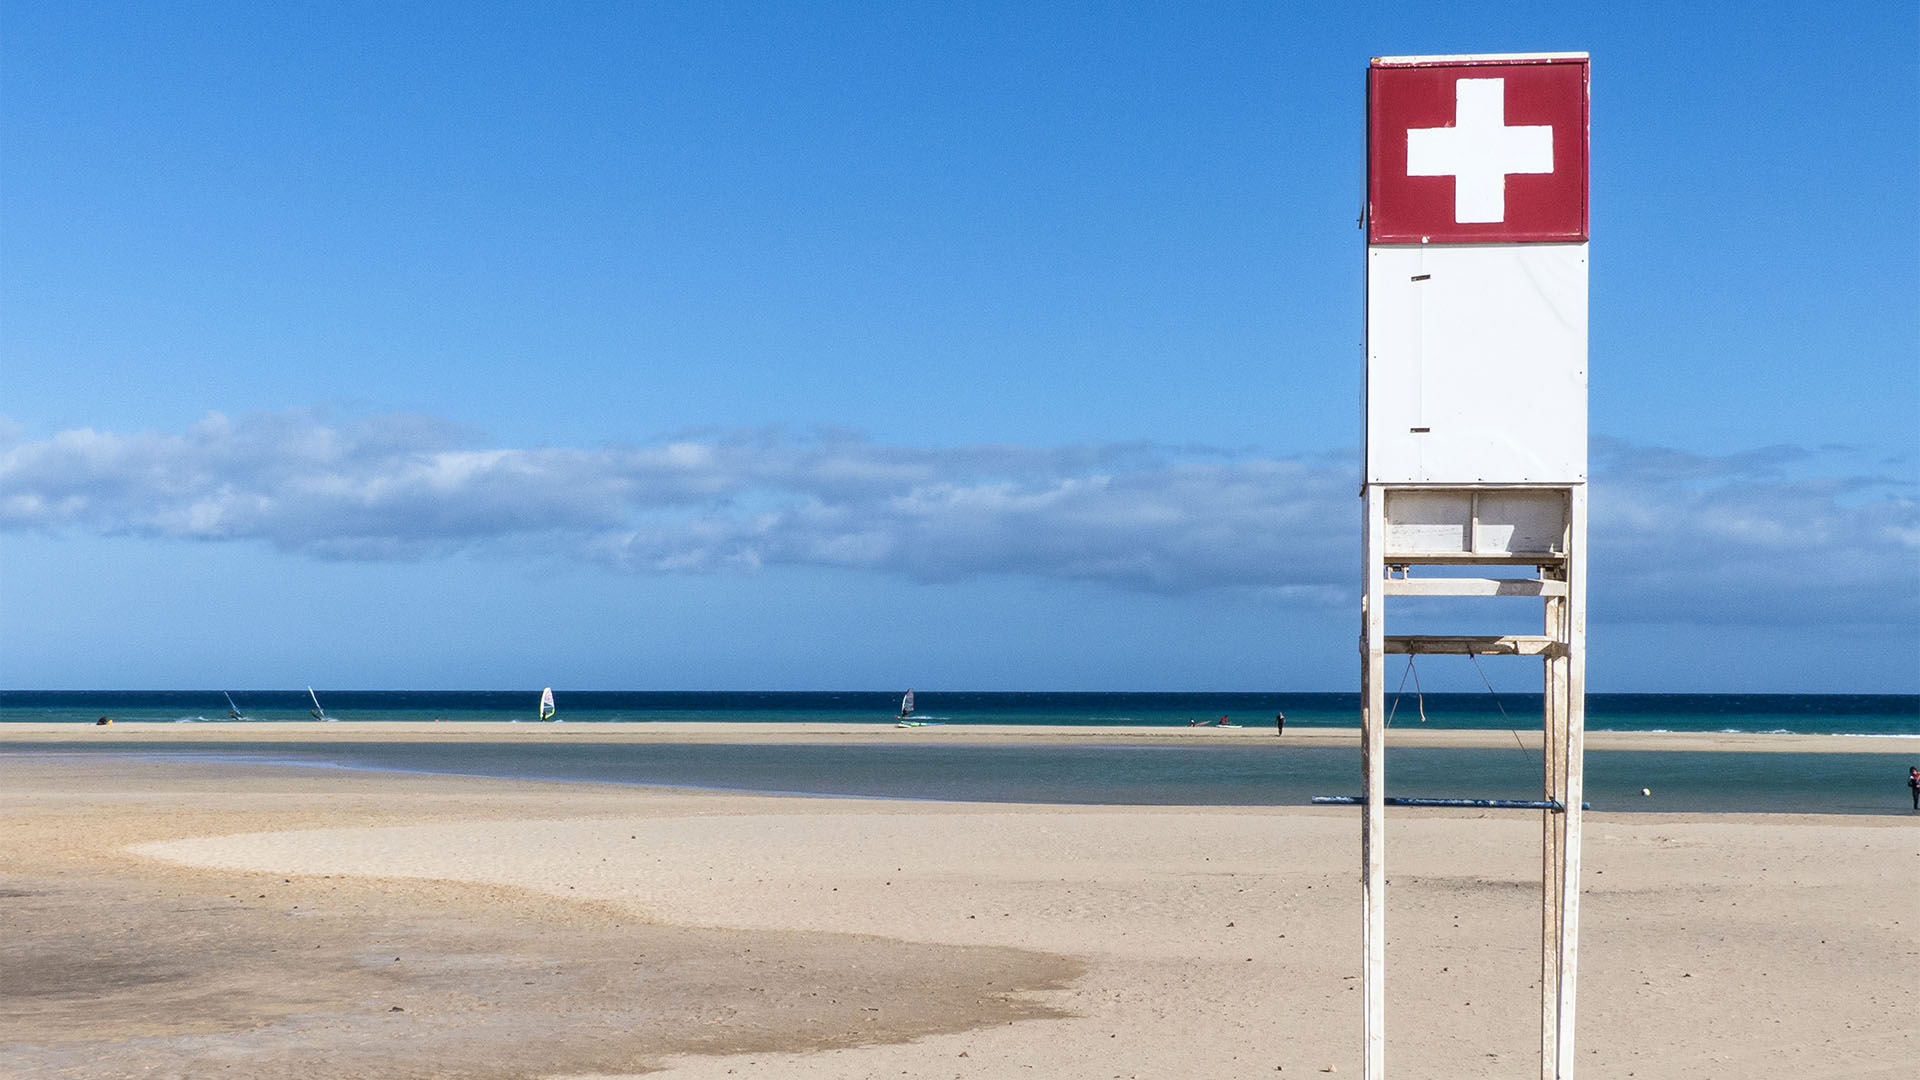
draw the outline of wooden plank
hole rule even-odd
[[[1540,1000],[1540,1066],[1542,1080],[1554,1080],[1558,1065],[1561,921],[1562,917],[1561,889],[1564,849],[1564,815],[1542,815]],[[1543,661],[1543,798],[1550,801],[1564,797],[1565,708],[1561,658],[1550,656]],[[1545,601],[1543,627],[1546,636],[1564,639],[1565,599],[1557,597]]]
[[[1551,552],[1496,553],[1492,552],[1471,553],[1456,551],[1426,551],[1411,549],[1395,549],[1387,552],[1383,561],[1389,564],[1438,565],[1513,565],[1560,566],[1566,561],[1563,554]]]
[[[1362,768],[1365,805],[1363,810],[1362,861],[1364,1080],[1385,1080],[1385,943],[1386,881],[1384,860],[1385,786],[1385,595],[1382,556],[1385,546],[1385,488],[1372,484],[1366,486],[1363,555],[1363,623],[1364,627]]]
[[[1544,656],[1563,651],[1560,643],[1544,635],[1396,635],[1383,638],[1384,651],[1388,654],[1510,655]]]
[[[1555,597],[1566,595],[1566,582],[1535,579],[1487,578],[1387,578],[1384,591],[1390,596],[1518,596]]]
[[[1566,614],[1567,649],[1564,664],[1566,687],[1565,814],[1561,817],[1563,827],[1558,1021],[1556,1080],[1573,1080],[1575,1060],[1574,1036],[1581,876],[1584,761],[1586,610],[1588,559],[1587,542],[1587,490],[1584,485],[1572,488],[1569,503],[1569,549],[1573,556],[1567,567],[1569,590]]]
[[[1560,813],[1565,810],[1559,803],[1547,800],[1522,800],[1450,797],[1386,797],[1384,803],[1389,807],[1508,809]],[[1309,803],[1317,805],[1363,805],[1366,801],[1365,796],[1312,796]]]

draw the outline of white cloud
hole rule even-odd
[[[1920,625],[1920,507],[1912,480],[1885,475],[1886,461],[1872,461],[1849,447],[1770,447],[1719,456],[1595,440],[1593,505],[1596,616],[1624,621],[1899,627],[1910,636]]]
[[[1356,591],[1357,467],[1351,458],[1267,459],[1200,448],[1128,444],[1048,448],[990,445],[937,449],[877,445],[840,431],[797,436],[777,431],[707,432],[642,447],[505,449],[430,417],[382,416],[337,423],[309,411],[229,417],[213,414],[183,433],[67,431],[37,442],[0,422],[0,528],[210,540],[252,540],[320,559],[424,559],[463,549],[560,555],[637,573],[722,573],[794,565],[866,570],[930,582],[1009,574],[1095,582],[1171,594],[1230,588],[1292,604],[1341,605]],[[1862,469],[1848,449],[1769,448],[1718,456],[1596,440],[1592,538],[1596,555],[1595,607],[1599,617],[1715,622],[1912,621],[1920,607],[1920,517],[1911,486]]]

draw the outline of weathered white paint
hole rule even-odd
[[[1507,554],[1523,556],[1545,553],[1565,554],[1566,495],[1558,491],[1498,489],[1474,492],[1474,517],[1473,551],[1480,554]]]
[[[1556,486],[1584,482],[1587,472],[1587,384],[1588,274],[1587,244],[1541,244],[1370,246],[1367,273],[1366,482],[1384,484],[1498,484]]]
[[[1386,496],[1386,560],[1420,561],[1430,557],[1451,555],[1526,558],[1564,555],[1566,496],[1559,490],[1496,488],[1471,489],[1424,488],[1389,490]]]
[[[1566,814],[1542,814],[1542,869],[1540,1015],[1541,1051],[1539,1061],[1542,1080],[1553,1080],[1558,1064],[1561,939],[1563,900],[1561,892]],[[1559,676],[1564,657],[1545,660],[1542,798],[1565,805],[1565,760],[1561,750],[1565,745],[1567,712],[1563,684]],[[1556,638],[1563,636],[1566,603],[1557,597],[1544,604],[1544,634]]]
[[[1384,651],[1389,654],[1506,655],[1549,656],[1561,651],[1559,640],[1541,635],[1430,635],[1390,635],[1384,638]]]
[[[1563,808],[1542,813],[1540,1063],[1542,1080],[1571,1080],[1579,903],[1584,704],[1586,486],[1582,484],[1553,488],[1401,488],[1367,484],[1363,525],[1362,867],[1364,1076],[1385,1080],[1386,878],[1385,842],[1385,655],[1397,654],[1539,656],[1543,669],[1543,798]],[[1401,595],[1478,597],[1531,596],[1543,601],[1542,634],[1475,635],[1385,634],[1388,597]],[[1532,567],[1538,577],[1417,577],[1422,565],[1454,565],[1464,561],[1513,568]],[[1472,551],[1479,544],[1501,549],[1521,534],[1536,551]],[[1411,537],[1422,551],[1395,547],[1397,528],[1400,541]]]
[[[1363,528],[1363,686],[1362,761],[1364,805],[1362,812],[1363,1020],[1364,1028],[1363,1071],[1365,1080],[1385,1080],[1385,947],[1386,889],[1384,835],[1385,813],[1385,614],[1384,567],[1386,490],[1370,485],[1366,488]]]
[[[1566,595],[1565,582],[1532,579],[1470,578],[1432,578],[1410,579],[1393,578],[1385,581],[1385,593],[1390,596],[1528,596],[1549,597]]]
[[[1565,806],[1561,850],[1561,879],[1558,885],[1560,924],[1558,938],[1559,966],[1555,1080],[1573,1080],[1575,1065],[1574,1043],[1580,898],[1584,781],[1585,670],[1586,637],[1588,494],[1584,484],[1569,491],[1569,546],[1572,556],[1565,565],[1570,594],[1562,606],[1566,651],[1560,665],[1566,712],[1564,744],[1560,751],[1564,765]]]
[[[1373,58],[1373,63],[1388,66],[1426,66],[1441,64],[1588,59],[1591,53],[1584,51],[1566,52],[1544,52],[1416,55],[1379,57]]]

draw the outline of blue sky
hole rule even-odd
[[[1357,686],[1363,76],[1370,55],[1568,49],[1593,53],[1591,420],[1594,488],[1590,683],[1595,690],[1914,691],[1920,628],[1920,16],[1910,4],[1668,5],[907,5],[79,5],[12,2],[0,8],[0,687],[422,687],[1334,690]],[[1502,687],[1537,685],[1537,666],[1513,661],[1489,669]],[[1422,679],[1477,688],[1477,672],[1440,668]],[[1495,616],[1531,631],[1533,606]]]

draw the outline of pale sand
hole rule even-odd
[[[525,1076],[653,1073],[670,1077],[1229,1077],[1359,1071],[1357,812],[1348,809],[1031,807],[763,797],[628,788],[0,753],[0,920],[0,1059],[24,1076]],[[1920,831],[1903,818],[1588,815],[1580,985],[1580,1076],[1905,1078],[1920,1044],[1912,1003],[1920,960]],[[1537,1077],[1538,823],[1534,816],[1412,811],[1390,817],[1390,1076]],[[297,725],[118,725],[95,733],[148,749],[147,728],[270,739]],[[545,738],[576,738],[575,730],[516,724]]]
[[[936,724],[906,729],[891,723],[709,723],[685,722],[581,723],[373,722],[327,723],[311,721],[258,723],[224,722],[119,722],[106,726],[64,723],[17,723],[0,725],[0,746],[18,741],[146,746],[198,742],[310,742],[331,738],[345,741],[420,742],[502,741],[642,744],[650,742],[718,744],[737,742],[830,744],[944,742],[1081,745],[1096,742],[1130,745],[1199,745],[1226,740],[1308,747],[1358,747],[1358,728],[1295,727],[1278,737],[1270,725],[1167,727]],[[1920,736],[1879,736],[1680,732],[1587,732],[1584,741],[1589,750],[1622,750],[1883,753],[1920,753]],[[1460,731],[1414,725],[1400,725],[1387,733],[1391,745],[1476,748],[1513,746],[1515,739],[1536,750],[1543,738],[1539,727]]]

